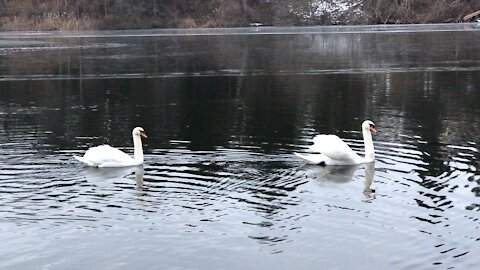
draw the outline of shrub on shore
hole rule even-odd
[[[432,23],[455,22],[461,21],[462,16],[480,9],[480,1],[476,0],[349,0],[279,0],[275,1],[257,0],[195,0],[173,1],[146,0],[54,0],[13,1],[0,0],[0,30],[71,30],[104,29],[171,28],[221,27],[230,27],[247,26],[253,23],[281,26],[290,25],[347,24],[406,23]],[[344,7],[354,7],[354,11]]]

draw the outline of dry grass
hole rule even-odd
[[[76,19],[75,16],[59,16],[55,14],[46,14],[48,15],[30,18],[16,16],[10,17],[4,17],[0,19],[0,30],[9,31],[48,31],[57,30],[68,31],[81,30],[104,29],[108,29],[151,28],[158,27],[162,24],[157,20],[147,21],[131,20],[127,20],[120,18],[101,18],[101,19],[84,16]]]
[[[189,18],[182,19],[177,22],[179,23],[177,23],[180,28],[195,28],[199,27],[198,23],[192,18],[188,17]]]
[[[8,31],[39,31],[62,30],[75,30],[92,29],[96,24],[95,20],[88,17],[82,17],[78,19],[73,16],[61,16],[51,13],[49,13],[42,16],[30,17],[30,18],[21,16],[3,17],[0,20],[0,29]]]
[[[135,2],[126,0],[106,0],[102,1],[90,0],[75,1],[44,0],[40,1],[6,1],[6,6],[0,8],[0,30],[18,31],[77,30],[118,29],[165,28],[231,27],[245,26],[258,21],[269,25],[320,24],[330,22],[322,17],[312,17],[308,22],[297,16],[309,7],[304,1],[284,0],[256,3],[247,1],[229,0],[192,0],[188,3],[183,1],[166,1],[136,0]],[[473,0],[363,0],[364,11],[360,18],[362,23],[422,23],[459,22],[463,16],[480,9],[480,1]],[[358,23],[355,18],[339,18],[346,23]],[[291,12],[292,7],[297,10],[297,14]]]

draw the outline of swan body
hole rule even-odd
[[[132,135],[134,147],[134,158],[130,157],[129,155],[118,149],[107,145],[102,145],[90,148],[85,153],[83,157],[78,156],[74,156],[74,158],[88,166],[97,167],[119,167],[134,166],[143,164],[144,160],[142,144],[141,137],[147,138],[143,128],[137,127],[132,130]]]
[[[309,146],[311,151],[321,153],[319,154],[307,154],[293,153],[298,157],[310,164],[335,165],[355,165],[365,163],[373,162],[375,157],[373,142],[371,132],[376,132],[375,124],[371,120],[367,120],[362,123],[362,129],[365,151],[365,156],[362,157],[357,154],[341,139],[335,135],[318,135],[313,138],[313,145]]]

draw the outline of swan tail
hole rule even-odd
[[[78,156],[74,156],[75,159],[87,165],[88,166],[97,166],[91,162],[83,157]]]
[[[294,151],[294,155],[300,158],[306,162],[308,164],[314,165],[321,164],[326,162],[327,158],[325,155],[321,154],[302,154],[295,152]]]

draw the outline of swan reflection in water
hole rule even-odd
[[[372,186],[374,176],[375,172],[375,166],[374,162],[369,163],[365,164],[365,175],[364,188],[363,193],[365,197],[365,201],[370,201],[374,199],[375,199],[376,194],[375,190]]]
[[[136,166],[135,169],[135,174],[136,188],[138,191],[142,191],[144,187],[144,170],[143,166]]]
[[[101,187],[110,188],[119,182],[127,184],[131,184],[132,183],[130,175],[134,172],[135,178],[136,190],[143,190],[144,182],[143,184],[144,171],[143,164],[138,166],[133,166],[117,168],[101,168],[89,167],[85,168],[84,173],[85,171],[87,181],[96,186]]]
[[[364,186],[362,192],[364,196],[364,201],[370,201],[374,199],[376,194],[374,188],[372,188],[373,180],[375,172],[375,162],[365,163],[366,164],[347,166],[324,166],[306,165],[305,167],[314,174],[315,178],[317,178],[323,184],[341,184],[350,182],[353,178],[356,171],[361,168],[364,168]]]

